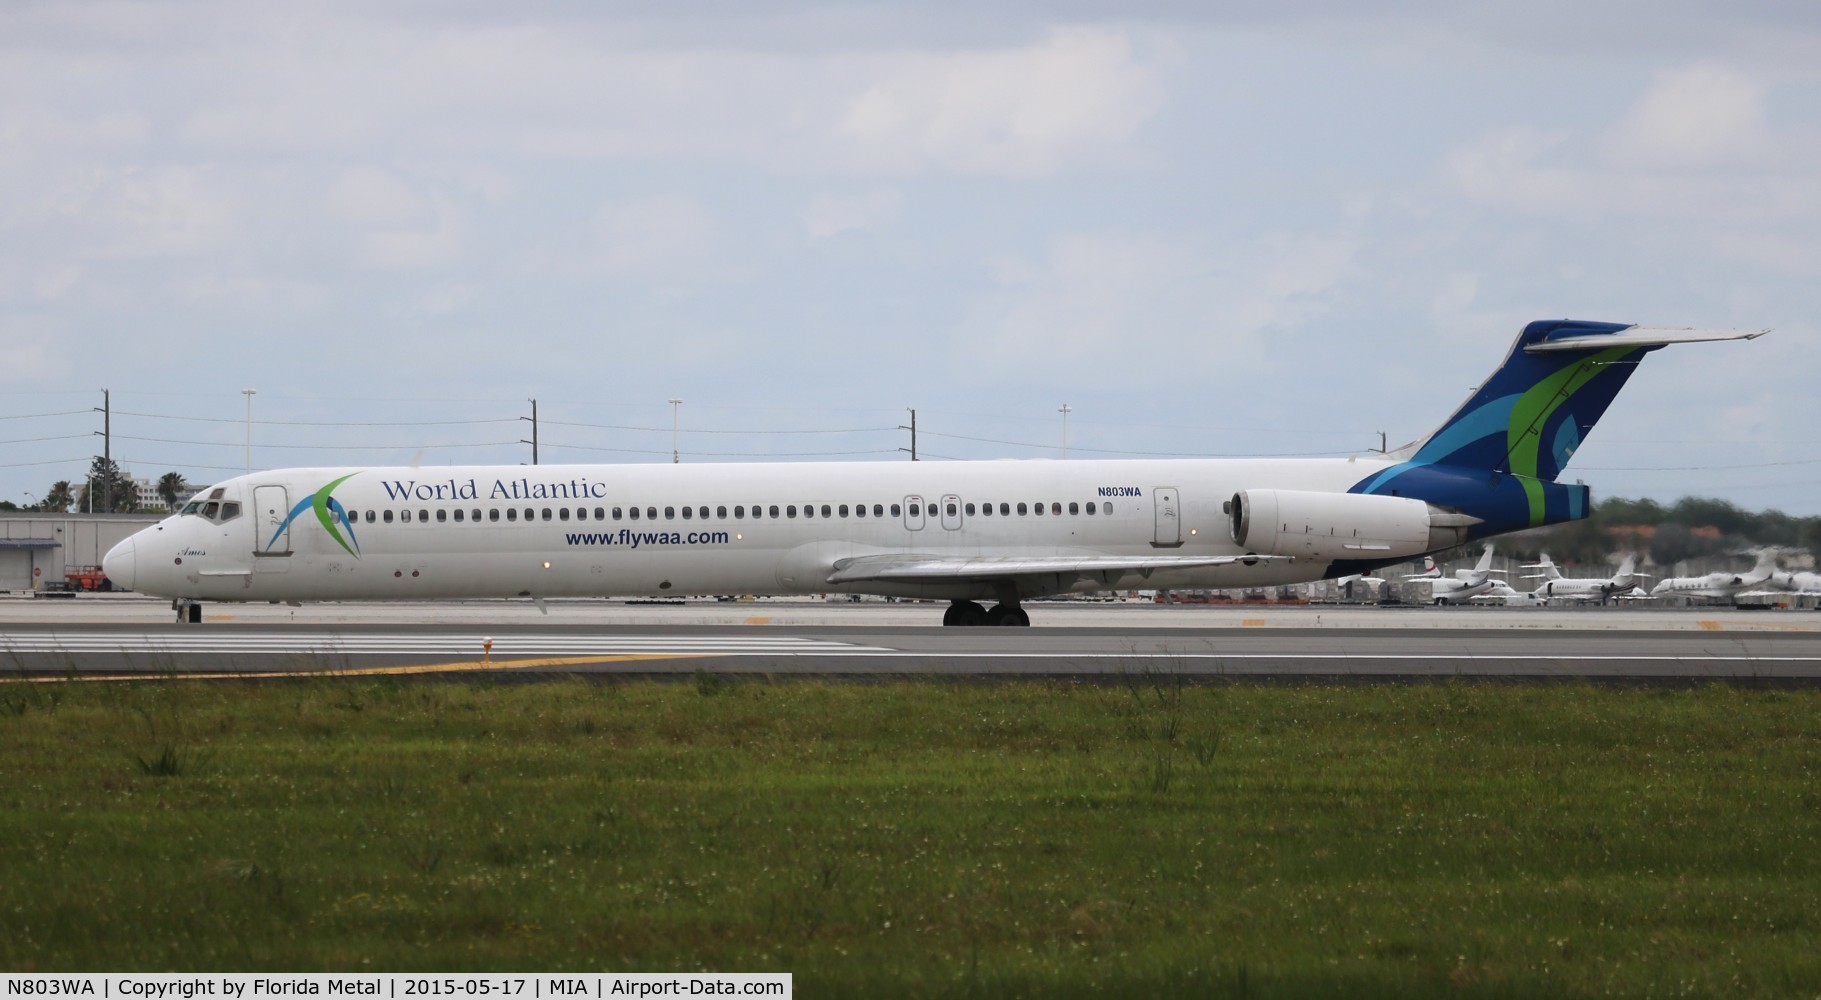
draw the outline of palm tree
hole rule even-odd
[[[41,510],[49,512],[67,513],[75,498],[71,483],[66,480],[55,482],[45,496],[40,506]]]
[[[173,510],[177,507],[178,497],[189,487],[181,473],[173,471],[166,473],[160,478],[157,489],[158,494],[165,502],[167,509]]]

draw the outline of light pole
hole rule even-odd
[[[256,393],[255,389],[247,388],[240,391],[246,397],[245,456],[246,473],[250,475],[251,467],[250,453],[251,433],[251,412],[252,398]]]
[[[1073,410],[1066,402],[1058,410],[1062,415],[1063,420],[1062,427],[1062,458],[1066,459],[1068,454],[1068,414]]]
[[[667,401],[673,406],[673,464],[680,463],[680,454],[678,450],[678,433],[680,406],[684,400],[678,398],[672,398]]]

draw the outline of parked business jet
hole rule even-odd
[[[1623,595],[1630,595],[1642,579],[1650,576],[1636,571],[1637,555],[1628,553],[1616,573],[1606,578],[1564,578],[1547,553],[1542,553],[1538,563],[1524,564],[1526,568],[1540,568],[1542,573],[1525,575],[1523,579],[1540,579],[1544,581],[1536,587],[1536,592],[1549,598],[1579,601],[1597,600],[1603,604],[1609,599]]]
[[[1503,582],[1492,579],[1492,574],[1502,574],[1507,571],[1492,569],[1493,545],[1488,543],[1476,565],[1470,569],[1458,569],[1452,578],[1440,576],[1411,578],[1425,580],[1431,588],[1431,598],[1436,605],[1468,601],[1488,592]]]
[[[1747,592],[1766,587],[1781,572],[1776,565],[1777,549],[1765,548],[1757,551],[1757,559],[1753,568],[1745,573],[1716,572],[1694,577],[1673,577],[1662,580],[1652,589],[1652,597],[1696,597],[1733,600]]]
[[[1545,607],[1549,599],[1540,592],[1520,592],[1504,581],[1494,579],[1485,591],[1469,599],[1474,603],[1500,604],[1512,607]]]
[[[945,625],[1028,625],[1024,599],[1072,591],[1268,587],[1360,573],[1508,531],[1586,517],[1590,491],[1556,477],[1647,352],[1676,343],[1753,338],[1766,331],[1701,331],[1559,320],[1527,324],[1498,370],[1433,434],[1395,451],[1329,459],[1273,459],[522,466],[285,469],[236,477],[204,491],[182,511],[118,544],[103,561],[116,585],[172,598],[183,618],[200,621],[200,602],[413,599],[635,595],[863,593],[949,601]]]

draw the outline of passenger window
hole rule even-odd
[[[641,516],[640,509],[636,507],[629,508],[630,519],[635,521],[639,520]]]
[[[701,506],[698,510],[698,514],[699,518],[705,520],[709,518],[709,508],[706,506]]]
[[[770,505],[768,509],[768,516],[775,519],[779,517],[779,507],[776,505]]]
[[[1068,511],[1070,515],[1079,515],[1079,506],[1077,502],[1070,502]]]
[[[599,507],[594,508],[594,520],[605,520],[605,508]]]
[[[1009,516],[1011,512],[1009,503],[1004,502],[999,503],[999,514],[1002,516]]]
[[[364,513],[366,522],[370,524],[375,522],[376,518],[376,512],[370,509]]]
[[[797,516],[797,509],[795,505],[789,505],[786,507],[787,517],[794,518]]]
[[[838,506],[838,513],[840,517],[845,518],[850,517],[850,510],[849,505],[843,504]]]
[[[901,505],[894,503],[890,506],[891,516],[895,518],[901,516]]]
[[[584,521],[588,519],[588,509],[584,507],[575,509],[575,519]]]
[[[500,513],[499,509],[495,508],[488,511],[488,520],[491,522],[496,522],[500,520]]]
[[[1090,501],[1085,504],[1085,512],[1089,515],[1094,515],[1097,513],[1096,506],[1096,502]]]
[[[723,506],[716,506],[716,518],[724,520],[728,515],[727,507]]]
[[[693,515],[693,509],[686,506],[682,508],[682,517],[685,519],[692,519]]]
[[[1060,516],[1062,512],[1062,506],[1060,502],[1052,502],[1051,507],[1051,511],[1052,515]]]
[[[873,516],[878,517],[884,517],[884,509],[882,504],[875,504],[873,507]],[[894,516],[896,516],[895,508],[894,510]]]
[[[1023,502],[1017,504],[1017,512],[1021,517],[1027,513],[1027,505]]]
[[[383,512],[382,519],[384,523],[389,524],[394,522],[394,512],[388,509]]]
[[[948,516],[954,516],[959,512],[956,504],[950,501],[946,506],[946,512]]]
[[[455,509],[453,512],[453,517],[456,522],[463,522],[465,519],[465,512],[461,509]]]
[[[516,522],[518,512],[516,508],[508,508],[505,512],[507,522]]]
[[[560,508],[558,511],[558,519],[567,522],[570,518],[570,508]],[[548,519],[548,511],[546,511],[546,519]]]
[[[967,502],[964,509],[966,515],[971,516],[975,515],[975,504],[971,502]]]
[[[674,507],[667,506],[664,510],[664,515],[667,520],[671,520],[675,519],[676,515]]]
[[[524,518],[527,522],[534,521],[536,516],[536,512],[535,509],[527,508],[524,511]]]
[[[736,505],[733,509],[735,519],[744,519],[745,513],[745,509],[743,505]]]
[[[993,504],[989,502],[981,505],[980,510],[981,514],[987,516],[991,516],[994,512]]]
[[[647,520],[656,520],[658,515],[656,507],[648,507],[645,509]]]
[[[820,513],[823,518],[827,518],[832,516],[832,510],[831,506],[827,504],[823,504],[820,509]]]
[[[471,519],[477,523],[481,520],[482,515],[480,509],[475,509],[471,513],[472,515]]]
[[[542,508],[542,519],[549,522],[552,518],[552,510],[549,508]]]
[[[1044,514],[1044,508],[1045,506],[1043,502],[1037,502],[1033,504],[1033,514],[1036,516],[1040,516]]]
[[[1110,503],[1103,506],[1103,514],[1109,516],[1114,513],[1114,505]]]
[[[436,512],[436,519],[440,524],[448,521],[448,511],[444,509],[438,509]]]

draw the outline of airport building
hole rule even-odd
[[[99,567],[103,556],[117,543],[162,518],[164,514],[87,514],[20,511],[0,513],[0,592],[15,594],[37,592],[57,592],[73,589],[93,589],[99,582]]]

